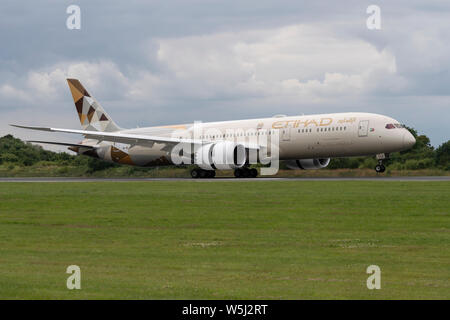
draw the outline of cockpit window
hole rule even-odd
[[[388,124],[384,127],[387,129],[403,128],[405,128],[405,125],[399,124],[400,123],[396,123],[394,124]]]

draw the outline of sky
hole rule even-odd
[[[68,77],[77,77],[120,127],[129,128],[204,121],[218,121],[268,117],[278,114],[294,115],[339,112],[370,112],[388,115],[428,136],[435,147],[450,139],[450,1],[428,1],[384,1],[344,0],[340,1],[260,0],[223,1],[189,0],[141,1],[43,0],[39,1],[1,0],[0,9],[0,135],[11,134],[22,139],[39,139],[75,142],[82,139],[74,135],[43,133],[9,127],[10,123],[79,129],[80,125],[66,81]],[[67,29],[66,22],[70,15],[66,11],[70,5],[79,5],[81,14],[81,29]],[[368,29],[366,22],[370,15],[366,11],[371,4],[380,7],[380,29]]]

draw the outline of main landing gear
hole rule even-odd
[[[241,168],[235,169],[234,174],[235,177],[238,178],[253,178],[257,177],[258,173],[258,171],[254,168],[249,169],[244,167],[245,168]]]
[[[199,178],[214,178],[215,176],[215,171],[213,170],[205,170],[197,168],[196,168],[192,170],[191,171],[191,177],[196,179]]]
[[[378,163],[375,167],[375,171],[378,173],[381,173],[385,172],[386,169],[384,165],[383,164],[383,160],[387,159],[390,156],[387,154],[377,154],[376,159],[377,157]]]
[[[253,178],[257,177],[258,173],[258,171],[254,168],[249,168],[243,167],[245,168],[239,168],[234,170],[234,176],[237,178]],[[213,170],[206,170],[198,168],[194,168],[196,169],[191,170],[191,177],[195,179],[202,178],[214,178],[216,174],[217,173]]]

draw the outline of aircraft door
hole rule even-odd
[[[283,141],[290,141],[291,133],[291,129],[290,127],[286,127],[286,128],[281,129],[281,137]]]
[[[359,122],[358,135],[360,137],[367,137],[368,135],[369,124],[369,120],[363,120]]]

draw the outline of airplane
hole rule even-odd
[[[34,143],[43,143],[67,146],[70,151],[110,162],[144,167],[194,164],[191,174],[192,178],[214,178],[216,170],[234,170],[234,177],[257,177],[258,171],[250,166],[251,154],[257,153],[252,162],[261,163],[263,159],[272,159],[272,154],[277,154],[278,160],[284,161],[288,169],[321,169],[327,167],[331,158],[362,156],[376,156],[378,163],[375,168],[377,174],[385,171],[383,160],[388,159],[390,153],[409,149],[415,144],[416,140],[406,127],[393,118],[379,114],[355,112],[294,116],[277,115],[270,118],[200,123],[192,123],[130,129],[125,129],[118,126],[95,99],[77,79],[67,79],[81,125],[81,130],[11,124],[16,127],[41,131],[69,133],[83,135],[84,139],[78,143],[71,143],[47,141],[28,141]],[[263,151],[268,155],[264,158],[258,153]]]

